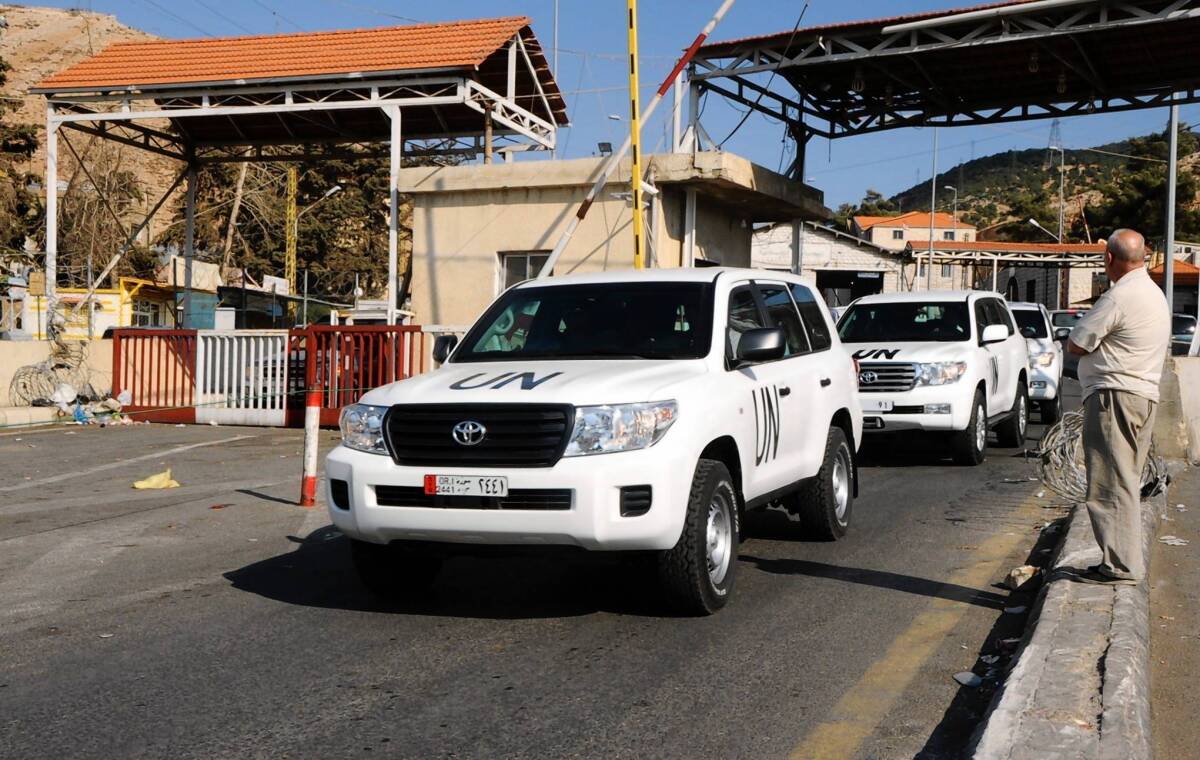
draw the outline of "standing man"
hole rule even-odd
[[[1092,583],[1137,584],[1145,575],[1141,522],[1141,476],[1148,456],[1163,367],[1171,335],[1171,319],[1164,295],[1145,270],[1145,243],[1142,235],[1130,229],[1119,229],[1108,238],[1105,257],[1106,274],[1113,284],[1071,332],[1067,351],[1080,357],[1077,374],[1083,388],[1084,408],[1083,443],[1087,476],[1087,508],[1103,559],[1075,576],[1079,580]]]

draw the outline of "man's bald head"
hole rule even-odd
[[[1112,257],[1115,262],[1131,269],[1142,265],[1146,257],[1144,236],[1132,229],[1118,229],[1111,234],[1107,241],[1106,250]]]

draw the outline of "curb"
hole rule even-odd
[[[1004,684],[993,699],[987,715],[975,735],[971,755],[978,760],[1012,760],[1028,758],[1080,758],[1147,759],[1151,757],[1149,629],[1149,585],[1145,581],[1137,586],[1102,587],[1055,578],[1042,587],[1023,641]],[[1047,576],[1064,567],[1087,567],[1100,559],[1085,506],[1076,505]],[[1160,495],[1142,503],[1143,544],[1148,562],[1157,531],[1159,513],[1166,509],[1166,495]]]

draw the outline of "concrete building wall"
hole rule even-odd
[[[806,226],[802,240],[801,275],[815,283],[817,271],[829,271],[882,272],[883,292],[895,292],[902,289],[900,273],[901,267],[897,257],[883,254],[871,246],[857,244],[852,240],[816,231]],[[792,262],[793,225],[785,223],[764,228],[753,236],[753,267],[767,269],[790,270]]]
[[[910,241],[929,241],[929,227],[912,227],[875,225],[866,231],[868,241],[880,246],[893,250],[903,250]],[[934,240],[944,240],[971,241],[975,239],[975,230],[962,228],[955,229],[950,227],[934,227]],[[900,234],[901,238],[896,238],[896,233]]]
[[[1016,283],[1015,300],[1041,303],[1051,309],[1055,308],[1055,270],[1033,267],[1019,267],[1015,268],[1001,269],[999,291],[1006,294],[1012,294],[1012,282]],[[1062,308],[1083,306],[1102,291],[1104,281],[1103,269],[1099,267],[1076,267],[1064,271],[1067,290],[1067,299]]]
[[[14,405],[9,396],[10,387],[15,374],[23,367],[44,362],[50,357],[51,342],[46,341],[0,341],[0,406]],[[87,352],[85,370],[89,382],[97,393],[106,394],[112,389],[113,355],[112,340],[81,341]]]

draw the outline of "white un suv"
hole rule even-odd
[[[1010,306],[1021,334],[1027,341],[1030,375],[1030,396],[1033,403],[1037,405],[1042,423],[1053,424],[1061,417],[1062,411],[1061,387],[1064,368],[1064,353],[1062,343],[1055,338],[1050,315],[1045,306],[1039,303],[1011,302]]]
[[[724,605],[734,584],[741,510],[778,502],[794,513],[812,536],[835,540],[847,532],[857,485],[856,455],[863,427],[853,362],[841,346],[825,308],[797,277],[761,271],[726,269],[676,269],[560,277],[526,282],[505,292],[455,346],[452,338],[439,339],[434,351],[443,366],[430,373],[373,390],[341,414],[342,442],[326,459],[331,520],[351,539],[352,556],[365,585],[379,593],[411,591],[431,583],[445,557],[472,544],[580,547],[587,550],[651,552],[658,577],[673,600],[692,613],[711,613]]]
[[[840,337],[858,363],[865,429],[869,431],[943,431],[951,441],[954,459],[962,464],[977,465],[985,459],[988,428],[995,428],[1001,446],[1014,447],[1023,444],[1028,420],[1028,354],[1025,340],[1018,332],[1006,302],[996,293],[975,291],[925,291],[874,295],[854,301],[839,322]]]

